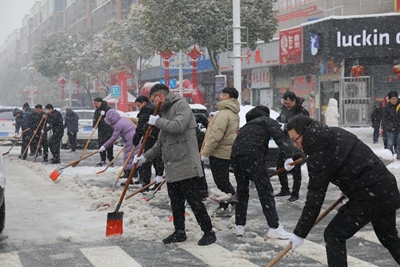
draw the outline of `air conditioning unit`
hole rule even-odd
[[[368,108],[368,104],[355,104],[357,105],[351,104],[345,104],[344,107],[344,120],[345,120],[344,124],[347,126],[358,126],[363,125],[366,123],[367,119]]]
[[[367,84],[364,82],[360,82],[355,81],[351,82],[345,82],[344,85],[344,98],[366,98],[368,97],[367,88]]]

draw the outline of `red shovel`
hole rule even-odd
[[[85,159],[98,153],[98,151],[96,151],[92,153],[87,155],[82,158],[78,159],[78,160],[68,164],[68,165],[61,167],[61,166],[55,169],[49,176],[53,181],[56,181],[57,179],[63,171],[66,168],[71,166],[75,166],[77,164],[81,161]]]

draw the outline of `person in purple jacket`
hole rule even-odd
[[[136,130],[135,126],[130,120],[122,118],[118,112],[114,109],[110,109],[106,114],[105,122],[110,125],[114,128],[111,138],[106,141],[99,149],[99,153],[104,151],[110,146],[112,146],[115,141],[121,136],[122,140],[125,144],[124,149],[124,162],[126,161],[132,149],[133,149],[132,140]],[[124,169],[125,174],[129,175],[132,168],[133,155]],[[140,148],[140,143],[135,149],[135,155]]]

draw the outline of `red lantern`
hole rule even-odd
[[[400,64],[397,65],[396,65],[392,68],[392,72],[395,74],[397,79],[400,79]]]
[[[26,89],[24,91],[25,96],[28,97],[29,97],[30,93],[30,90]]]
[[[356,65],[351,68],[351,73],[354,77],[358,78],[360,76],[364,73],[364,69],[363,67],[359,65]]]

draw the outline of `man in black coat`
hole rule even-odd
[[[309,116],[309,112],[302,106],[304,99],[296,96],[295,93],[288,91],[283,94],[283,104],[282,109],[280,114],[276,119],[282,126],[283,130],[287,136],[287,132],[285,126],[290,119],[294,116],[300,114]],[[299,193],[301,185],[301,165],[299,164],[291,171],[293,178],[293,183],[292,192],[290,192],[288,184],[287,172],[284,172],[278,175],[281,186],[281,191],[274,196],[278,197],[291,195],[287,201],[292,202],[299,200]],[[285,159],[284,154],[280,153],[277,160],[277,169],[283,168]]]
[[[96,108],[93,119],[93,131],[96,131],[95,126],[101,114],[101,118],[98,125],[98,141],[99,149],[106,142],[110,139],[113,133],[113,127],[105,122],[106,112],[112,108],[108,106],[107,101],[103,101],[99,96],[94,99],[94,104]],[[106,149],[106,150],[99,153],[102,160],[95,166],[102,166],[106,164],[106,157],[111,162],[113,159],[113,144]]]
[[[374,104],[374,109],[371,115],[371,121],[373,129],[374,129],[373,134],[373,142],[374,144],[378,142],[379,136],[379,132],[381,125],[383,114],[382,102],[378,102]]]
[[[382,123],[382,127],[383,127],[386,133],[387,143],[387,149],[391,150],[392,154],[397,154],[397,159],[400,159],[400,101],[398,98],[398,91],[390,91],[388,94],[388,101],[383,111]]]
[[[64,125],[64,129],[67,128],[67,132],[69,144],[70,144],[71,152],[75,152],[76,151],[76,147],[77,133],[79,129],[78,125],[79,119],[79,117],[70,107],[66,108],[66,112]]]
[[[32,114],[31,119],[32,123],[31,123],[34,130],[38,129],[37,132],[34,132],[35,136],[32,142],[35,148],[38,146],[39,142],[40,136],[42,136],[40,143],[41,148],[43,148],[43,162],[48,162],[48,146],[47,133],[42,133],[42,131],[45,127],[47,123],[46,114],[43,110],[41,104],[37,104],[36,106],[35,104],[35,112]],[[38,154],[41,155],[42,153],[41,149],[39,149]]]
[[[378,238],[384,247],[387,248],[397,263],[400,264],[400,240],[396,226],[396,211],[400,206],[400,195],[395,177],[369,147],[361,141],[353,134],[338,127],[330,127],[304,115],[299,115],[292,118],[287,125],[289,136],[293,143],[308,156],[307,164],[309,176],[307,199],[300,218],[294,231],[289,240],[292,244],[292,249],[302,245],[320,212],[329,183],[336,185],[348,199],[347,203],[343,205],[325,229],[324,234],[328,264],[330,266],[347,266],[346,240],[350,238],[367,224],[371,223]]]
[[[133,137],[133,145],[138,146],[145,134],[147,129],[150,115],[153,115],[155,109],[155,105],[145,96],[140,96],[135,100],[136,104],[140,111],[137,116],[138,120],[138,123],[135,134]],[[164,164],[162,160],[162,156],[161,155],[150,161],[148,161],[142,164],[139,170],[140,179],[134,183],[145,185],[149,184],[151,179],[151,166],[153,165],[155,169],[156,173],[155,182],[156,180],[156,185],[151,189],[155,189],[158,185],[163,179],[164,168]],[[157,140],[160,129],[154,126],[153,126],[150,134],[145,146],[144,153],[148,150],[153,147]]]
[[[237,185],[237,198],[235,222],[236,226],[236,235],[241,237],[244,233],[244,229],[246,222],[249,194],[249,182],[252,181],[255,183],[262,209],[270,228],[267,235],[272,238],[287,239],[291,236],[287,233],[279,222],[279,218],[276,210],[273,189],[268,174],[267,166],[265,161],[268,151],[269,142],[272,137],[287,159],[291,157],[296,150],[288,138],[280,128],[279,123],[269,117],[270,112],[268,108],[263,106],[257,106],[249,111],[246,115],[246,119],[247,123],[241,128],[232,146],[231,159]]]
[[[61,163],[60,162],[60,152],[61,140],[63,136],[64,132],[63,123],[63,119],[61,113],[55,109],[54,108],[52,104],[48,104],[44,107],[47,109],[47,117],[48,115],[47,122],[48,126],[43,130],[43,134],[47,133],[48,131],[52,130],[52,134],[48,142],[49,147],[53,157],[50,161],[50,163],[55,164]]]

